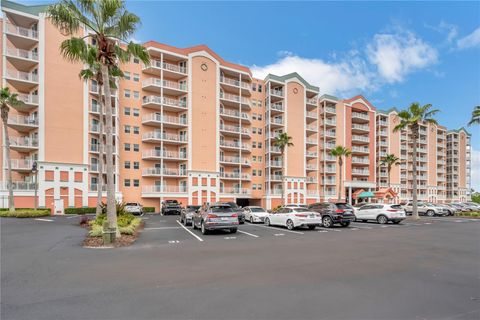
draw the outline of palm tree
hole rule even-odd
[[[480,125],[480,106],[476,106],[472,112],[472,116],[471,119],[468,124],[470,126],[475,124]]]
[[[10,141],[9,134],[7,124],[10,107],[16,107],[24,103],[17,99],[18,95],[15,93],[11,93],[9,87],[5,87],[0,89],[0,101],[1,115],[4,131],[6,149],[5,152],[5,156],[7,165],[8,175],[7,180],[9,196],[9,211],[15,211],[13,192],[13,187],[11,167],[10,145]]]
[[[102,214],[102,210],[103,178],[103,162],[104,154],[103,131],[104,114],[103,109],[104,104],[103,95],[103,78],[100,69],[100,65],[96,58],[98,55],[98,48],[95,46],[88,45],[87,50],[84,57],[82,57],[82,61],[86,66],[86,68],[81,70],[79,76],[82,79],[86,81],[95,80],[98,87],[99,99],[98,103],[99,111],[99,131],[100,135],[98,148],[99,154],[98,170],[100,174],[97,183],[97,196],[96,215],[97,217]],[[111,77],[110,82],[110,87],[116,87],[114,79],[116,77],[123,77],[123,72],[117,68],[113,68],[110,72]]]
[[[96,60],[100,65],[100,71],[103,82],[103,90],[105,94],[106,122],[106,154],[107,176],[107,219],[110,228],[116,228],[118,236],[115,196],[113,154],[113,128],[110,77],[109,71],[113,68],[117,68],[120,64],[128,62],[132,56],[138,58],[145,64],[149,64],[149,55],[144,47],[128,40],[134,33],[140,23],[139,17],[127,11],[123,0],[62,0],[48,8],[47,13],[52,23],[65,35],[71,37],[62,42],[60,49],[63,56],[73,62],[81,62],[87,50],[87,41],[94,42],[98,47],[98,52]],[[76,36],[82,33],[84,26],[87,30],[87,35],[80,38]]]
[[[437,121],[432,117],[440,111],[436,109],[432,109],[432,104],[427,104],[421,107],[419,103],[412,103],[408,109],[400,111],[398,115],[400,123],[394,127],[394,132],[410,128],[413,147],[412,163],[413,185],[412,191],[413,195],[413,204],[412,215],[415,220],[419,218],[418,214],[417,203],[418,199],[417,194],[417,165],[416,161],[417,151],[417,145],[419,137],[419,128],[420,124],[425,123],[437,124]]]
[[[282,174],[281,178],[282,184],[282,204],[285,204],[285,185],[284,181],[285,165],[286,161],[285,160],[285,151],[287,147],[295,145],[290,141],[292,141],[292,137],[290,136],[285,132],[283,132],[276,136],[273,142],[274,146],[277,146],[280,150],[282,158]]]
[[[400,159],[393,154],[388,154],[380,161],[380,165],[382,166],[386,166],[387,167],[388,177],[388,188],[390,188],[390,175],[392,167],[401,164]]]
[[[347,148],[342,146],[336,146],[335,148],[330,151],[330,154],[338,158],[338,163],[340,171],[339,172],[339,184],[338,197],[338,201],[342,200],[341,199],[342,189],[342,183],[343,183],[342,179],[342,175],[343,157],[347,158],[351,155],[351,151]]]

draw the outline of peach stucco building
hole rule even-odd
[[[358,190],[371,191],[387,186],[386,171],[378,166],[379,160],[388,153],[394,153],[406,162],[391,171],[391,186],[398,193],[397,202],[411,198],[411,175],[409,157],[408,132],[392,132],[397,121],[397,110],[380,111],[361,95],[344,99],[321,93],[321,89],[309,83],[298,74],[269,75],[264,79],[253,78],[250,68],[228,62],[204,45],[187,48],[178,48],[152,41],[144,43],[151,56],[151,63],[147,67],[134,60],[121,67],[126,77],[118,81],[118,88],[113,94],[116,192],[118,200],[140,202],[145,206],[159,207],[162,200],[176,198],[186,205],[217,201],[235,201],[242,205],[261,205],[269,209],[280,204],[283,189],[288,203],[310,203],[337,199],[340,169],[329,151],[338,144],[351,148],[352,156],[346,159],[342,169],[343,185],[341,198],[350,201]],[[38,205],[61,211],[64,207],[95,206],[99,178],[105,180],[105,172],[99,172],[99,145],[105,135],[99,132],[98,87],[94,81],[84,82],[79,79],[80,64],[72,64],[61,57],[58,47],[64,38],[44,16],[45,6],[26,6],[2,0],[3,19],[1,23],[2,84],[18,94],[25,104],[11,111],[7,129],[11,137],[11,153],[16,207],[31,207],[34,203],[35,176],[31,170],[34,161],[38,162]],[[448,132],[443,126],[423,126],[418,157],[420,199],[435,201],[465,200],[468,195],[470,180],[470,135],[463,129]],[[292,138],[293,146],[286,149],[284,158],[272,140],[281,132],[287,132]],[[7,205],[6,168],[4,161],[5,142],[2,130],[1,206]]]

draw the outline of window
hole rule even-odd
[[[134,179],[133,182],[133,186],[135,187],[139,187],[139,179]]]
[[[126,187],[130,187],[130,179],[124,179],[124,186]]]
[[[139,115],[139,109],[138,108],[134,108],[133,111],[133,116],[138,117]]]
[[[252,171],[252,176],[257,176],[257,171],[258,170],[254,169]]]
[[[131,150],[131,146],[130,143],[125,143],[124,146],[124,150],[126,151],[130,151]]]
[[[129,107],[125,107],[124,110],[124,115],[129,116],[131,112],[131,108]]]
[[[133,128],[133,133],[135,134],[139,134],[139,127],[135,126]]]
[[[137,170],[139,169],[139,165],[140,166],[138,161],[135,161],[133,164],[133,168]]]
[[[253,190],[257,190],[257,185],[255,184],[253,184],[252,187]]]
[[[252,119],[255,120],[257,120],[257,114],[255,113],[252,114]]]
[[[258,162],[262,162],[262,156],[258,156]]]
[[[261,121],[262,119],[262,114],[258,114],[258,116],[257,120]]]
[[[259,183],[257,189],[260,190],[262,190],[262,185],[260,184]]]
[[[124,132],[126,133],[130,133],[131,131],[131,126],[129,125],[125,125],[124,128]]]
[[[257,87],[256,83],[252,83],[252,89],[253,91],[257,91]]]
[[[139,82],[140,75],[136,73],[134,73],[133,76],[133,81],[138,82]]]
[[[258,142],[258,148],[262,148],[262,142]]]
[[[262,92],[262,85],[260,84],[258,84],[258,92]]]
[[[139,150],[139,144],[133,144],[133,150],[136,152],[140,151]]]
[[[139,99],[139,91],[133,91],[133,96],[135,99]]]
[[[252,144],[252,148],[257,148],[257,144],[256,141],[253,141]]]
[[[258,176],[262,176],[262,171],[260,168],[258,171]]]
[[[126,72],[125,70],[124,75],[124,79],[129,80],[130,80],[130,72]]]
[[[262,128],[258,128],[257,134],[258,133],[260,135],[262,135]]]
[[[133,58],[133,63],[138,64],[140,62],[138,58]]]
[[[253,162],[257,162],[257,156],[252,156],[252,160]]]
[[[255,134],[257,133],[257,128],[256,127],[252,127],[252,133]]]
[[[125,89],[124,92],[124,97],[129,98],[131,95],[131,93],[129,89]]]
[[[256,105],[260,108],[262,108],[262,101],[260,100],[256,101],[258,102],[258,105]]]
[[[130,169],[131,165],[130,167],[130,161],[125,161],[124,164],[124,168],[126,169]]]

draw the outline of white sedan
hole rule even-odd
[[[385,224],[390,221],[396,224],[400,223],[402,221],[406,218],[406,214],[405,210],[401,205],[391,204],[367,204],[357,209],[356,213],[355,211],[356,220],[365,222],[369,220],[374,220],[381,224]]]
[[[255,206],[248,206],[244,208],[245,218],[245,220],[251,222],[249,223],[261,222],[263,223],[265,219],[268,215],[267,211],[261,207]]]
[[[304,226],[308,226],[308,228],[312,230],[316,227],[322,225],[322,219],[320,214],[316,212],[303,208],[298,207],[294,208],[283,207],[275,212],[269,213],[265,220],[265,224],[268,225],[284,226],[291,230],[297,227]]]

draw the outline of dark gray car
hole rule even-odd
[[[187,208],[182,209],[180,216],[180,222],[184,224],[186,226],[190,225],[192,222],[194,213],[202,207],[198,205],[189,205],[185,207]]]
[[[192,222],[193,229],[200,228],[203,235],[204,234],[208,234],[211,230],[228,229],[232,233],[236,233],[239,224],[238,217],[237,213],[233,211],[230,205],[222,203],[215,203],[211,204],[205,205],[200,209],[196,211],[193,215],[193,224]]]

